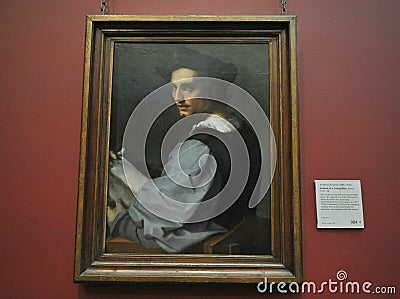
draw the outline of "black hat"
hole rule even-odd
[[[232,63],[227,63],[219,59],[203,54],[191,49],[184,47],[180,47],[174,52],[172,57],[169,62],[162,66],[156,68],[159,74],[168,81],[170,80],[172,72],[180,68],[186,68],[203,73],[209,77],[216,78],[232,82],[234,81],[237,75],[237,67]]]

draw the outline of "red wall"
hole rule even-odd
[[[290,0],[288,4],[288,13],[299,16],[299,71],[304,265],[305,280],[321,282],[334,279],[339,268],[346,270],[351,281],[370,281],[375,285],[396,286],[399,294],[400,241],[398,223],[400,185],[397,180],[400,173],[400,38],[400,0]],[[79,144],[85,15],[99,13],[99,1],[17,0],[2,2],[0,6],[0,49],[1,65],[0,78],[1,156],[1,245],[0,298],[155,298],[163,296],[170,298],[190,296],[228,298],[258,296],[254,285],[183,285],[85,286],[72,283]],[[362,179],[366,229],[362,230],[316,230],[313,179]],[[109,0],[112,14],[280,14],[279,0],[205,0],[201,1],[161,0]],[[324,298],[362,298],[361,295],[325,294]],[[310,294],[286,296],[292,298],[312,298]],[[375,298],[395,298],[389,295],[382,295]]]

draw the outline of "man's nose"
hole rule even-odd
[[[174,90],[172,94],[175,102],[179,102],[183,100],[184,100],[183,94],[179,88],[178,88]]]

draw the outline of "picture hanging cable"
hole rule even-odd
[[[281,8],[281,15],[286,15],[287,13],[287,1],[285,0],[280,0]]]
[[[107,6],[107,0],[100,0],[101,4],[100,9],[102,15],[106,14]]]

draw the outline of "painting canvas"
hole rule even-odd
[[[110,234],[111,250],[118,250],[117,242],[111,237],[124,237],[136,243],[142,244],[136,235],[139,234],[143,244],[166,251],[191,253],[202,251],[200,247],[218,239],[224,240],[224,248],[213,247],[220,253],[228,253],[233,250],[242,254],[270,253],[270,245],[266,240],[270,233],[269,199],[266,195],[263,203],[251,209],[245,207],[250,198],[243,194],[240,203],[207,221],[202,221],[199,226],[192,223],[185,225],[177,221],[169,224],[145,209],[141,209],[140,216],[135,210],[140,203],[132,203],[134,192],[127,192],[120,201],[121,192],[129,188],[129,184],[118,178],[118,174],[123,173],[118,153],[122,156],[122,149],[126,158],[139,169],[148,168],[142,173],[148,173],[150,178],[161,184],[160,188],[170,193],[176,190],[175,198],[188,197],[199,197],[198,201],[205,202],[210,196],[206,194],[216,187],[211,182],[208,189],[193,185],[189,188],[179,188],[179,184],[173,183],[163,171],[163,164],[161,160],[161,145],[173,125],[183,117],[189,117],[187,110],[180,116],[179,107],[188,110],[189,101],[203,101],[191,97],[192,92],[182,96],[183,101],[175,103],[172,93],[174,83],[168,84],[171,80],[171,74],[164,74],[159,70],[175,58],[178,64],[170,70],[189,69],[201,68],[201,71],[212,70],[214,77],[227,76],[222,69],[218,75],[214,70],[215,60],[223,65],[230,64],[233,68],[234,83],[225,90],[228,105],[235,98],[245,105],[257,109],[267,117],[269,110],[269,56],[267,44],[240,44],[202,43],[160,44],[123,42],[115,44],[113,67],[113,88],[111,114],[110,152],[114,153],[109,181],[109,207],[111,218],[118,212],[123,213],[131,208],[131,213],[117,223],[108,222],[114,231]],[[233,117],[232,112],[219,109],[218,103],[211,103],[214,107],[200,108],[192,114],[207,113],[196,122],[206,125],[213,116],[227,114],[225,120]],[[125,130],[130,117],[152,118],[156,111],[160,113],[148,124],[141,126],[141,120],[136,121],[136,130]],[[150,234],[144,235],[147,230],[146,223],[153,229],[170,230],[167,234],[155,237]],[[141,201],[146,201],[148,197],[157,197],[161,191],[140,191]],[[179,132],[188,137],[193,125],[179,124]],[[191,143],[191,163],[196,160],[192,156],[196,150],[205,150],[204,154],[209,154],[208,150]],[[225,89],[218,82],[204,82],[208,88]],[[202,226],[214,226],[216,217],[221,225],[213,234],[210,227],[200,228]],[[124,133],[126,139],[133,139],[132,150],[128,142],[124,142],[129,148],[123,148]],[[227,238],[233,228],[241,223],[234,237]],[[138,250],[146,252],[145,248],[131,244],[132,251]],[[138,104],[142,101],[149,102],[148,107],[142,109]],[[173,242],[174,234],[186,234],[183,241],[179,235]],[[248,230],[257,231],[250,240]],[[248,147],[258,147],[257,141]],[[223,155],[228,153],[217,153],[213,149],[214,155]],[[195,229],[197,237],[188,231]],[[192,173],[199,170],[195,167],[190,169]],[[178,248],[173,247],[175,243],[182,243]],[[202,59],[201,66],[197,66],[197,61]],[[130,243],[123,240],[124,248]],[[226,193],[232,199],[235,194]],[[183,153],[179,157],[187,160]],[[119,200],[120,209],[115,207]],[[135,108],[141,111],[133,114]],[[260,140],[266,144],[269,140]],[[137,159],[141,154],[144,159]],[[171,166],[171,159],[166,158]],[[145,126],[149,127],[147,135]],[[211,76],[203,72],[203,76]],[[261,164],[261,160],[253,163]],[[243,237],[238,232],[242,230]],[[237,147],[234,141],[232,146]],[[242,176],[243,172],[237,174]]]

